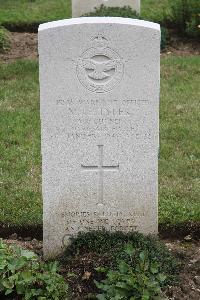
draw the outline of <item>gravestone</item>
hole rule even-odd
[[[43,24],[39,28],[40,87],[41,103],[42,153],[42,166],[44,213],[44,253],[47,258],[53,257],[59,254],[69,242],[70,237],[81,231],[102,230],[130,232],[137,231],[147,234],[157,234],[157,178],[159,135],[159,90],[160,28],[157,24],[139,20],[120,18],[77,18]]]
[[[95,8],[99,8],[102,5],[109,7],[121,7],[128,6],[132,8],[132,10],[138,12],[136,13],[140,13],[140,0],[72,0],[72,17],[79,17],[89,13],[95,11]]]

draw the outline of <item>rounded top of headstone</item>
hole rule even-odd
[[[80,18],[75,18],[67,19],[56,21],[45,23],[40,25],[38,30],[40,31],[50,29],[67,26],[73,25],[90,24],[113,24],[130,25],[142,27],[144,27],[160,31],[160,25],[156,23],[151,22],[142,20],[128,18],[116,17],[82,17]]]

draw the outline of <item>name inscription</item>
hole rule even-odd
[[[120,138],[121,135],[138,140],[138,139],[145,140],[149,140],[153,138],[152,130],[144,126],[147,115],[145,112],[145,106],[150,108],[150,100],[146,99],[122,99],[124,100],[100,98],[91,99],[73,98],[65,99],[60,98],[55,101],[58,108],[55,113],[62,114],[62,119],[66,118],[66,123],[57,124],[51,128],[50,137],[55,138],[60,136],[64,139],[77,141],[78,140],[97,139],[103,136],[107,138]]]

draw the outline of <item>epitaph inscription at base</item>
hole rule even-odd
[[[117,18],[81,18],[54,22],[40,25],[39,32],[40,80],[41,112],[42,142],[42,166],[44,213],[44,253],[46,258],[53,257],[61,253],[69,242],[69,238],[81,231],[102,230],[131,232],[137,231],[147,234],[157,234],[157,178],[159,122],[159,78],[160,32],[159,25],[137,20]]]

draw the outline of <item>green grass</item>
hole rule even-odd
[[[55,20],[69,18],[71,17],[71,1],[69,0],[10,0],[0,0],[0,24],[14,24],[16,25],[23,24],[40,23]]]
[[[38,70],[38,63],[29,61],[19,62],[0,65],[0,157],[0,222],[4,222],[7,224],[41,224],[42,215],[41,198],[41,183],[40,134],[39,111]]]
[[[199,104],[200,92],[199,87],[200,71],[200,57],[172,57],[162,58],[161,78],[160,139],[161,144],[159,166],[159,224],[181,224],[185,222],[200,221],[200,187],[199,172],[200,168],[199,111]],[[24,61],[0,65],[0,184],[0,221],[7,225],[40,225],[42,221],[41,186],[40,132],[39,107],[38,63],[34,61]]]
[[[69,18],[71,17],[71,0],[0,0],[0,24],[23,25],[36,24],[54,20]],[[168,0],[142,0],[141,5],[141,17],[148,20],[159,22],[163,20],[164,13],[167,13],[169,7]]]
[[[161,85],[160,132],[161,144],[159,176],[160,186],[160,207],[159,214],[161,223],[181,223],[193,220],[200,220],[200,138],[199,131],[200,117],[199,113],[200,109],[200,91],[199,87],[200,73],[200,57],[171,57],[162,60]]]

